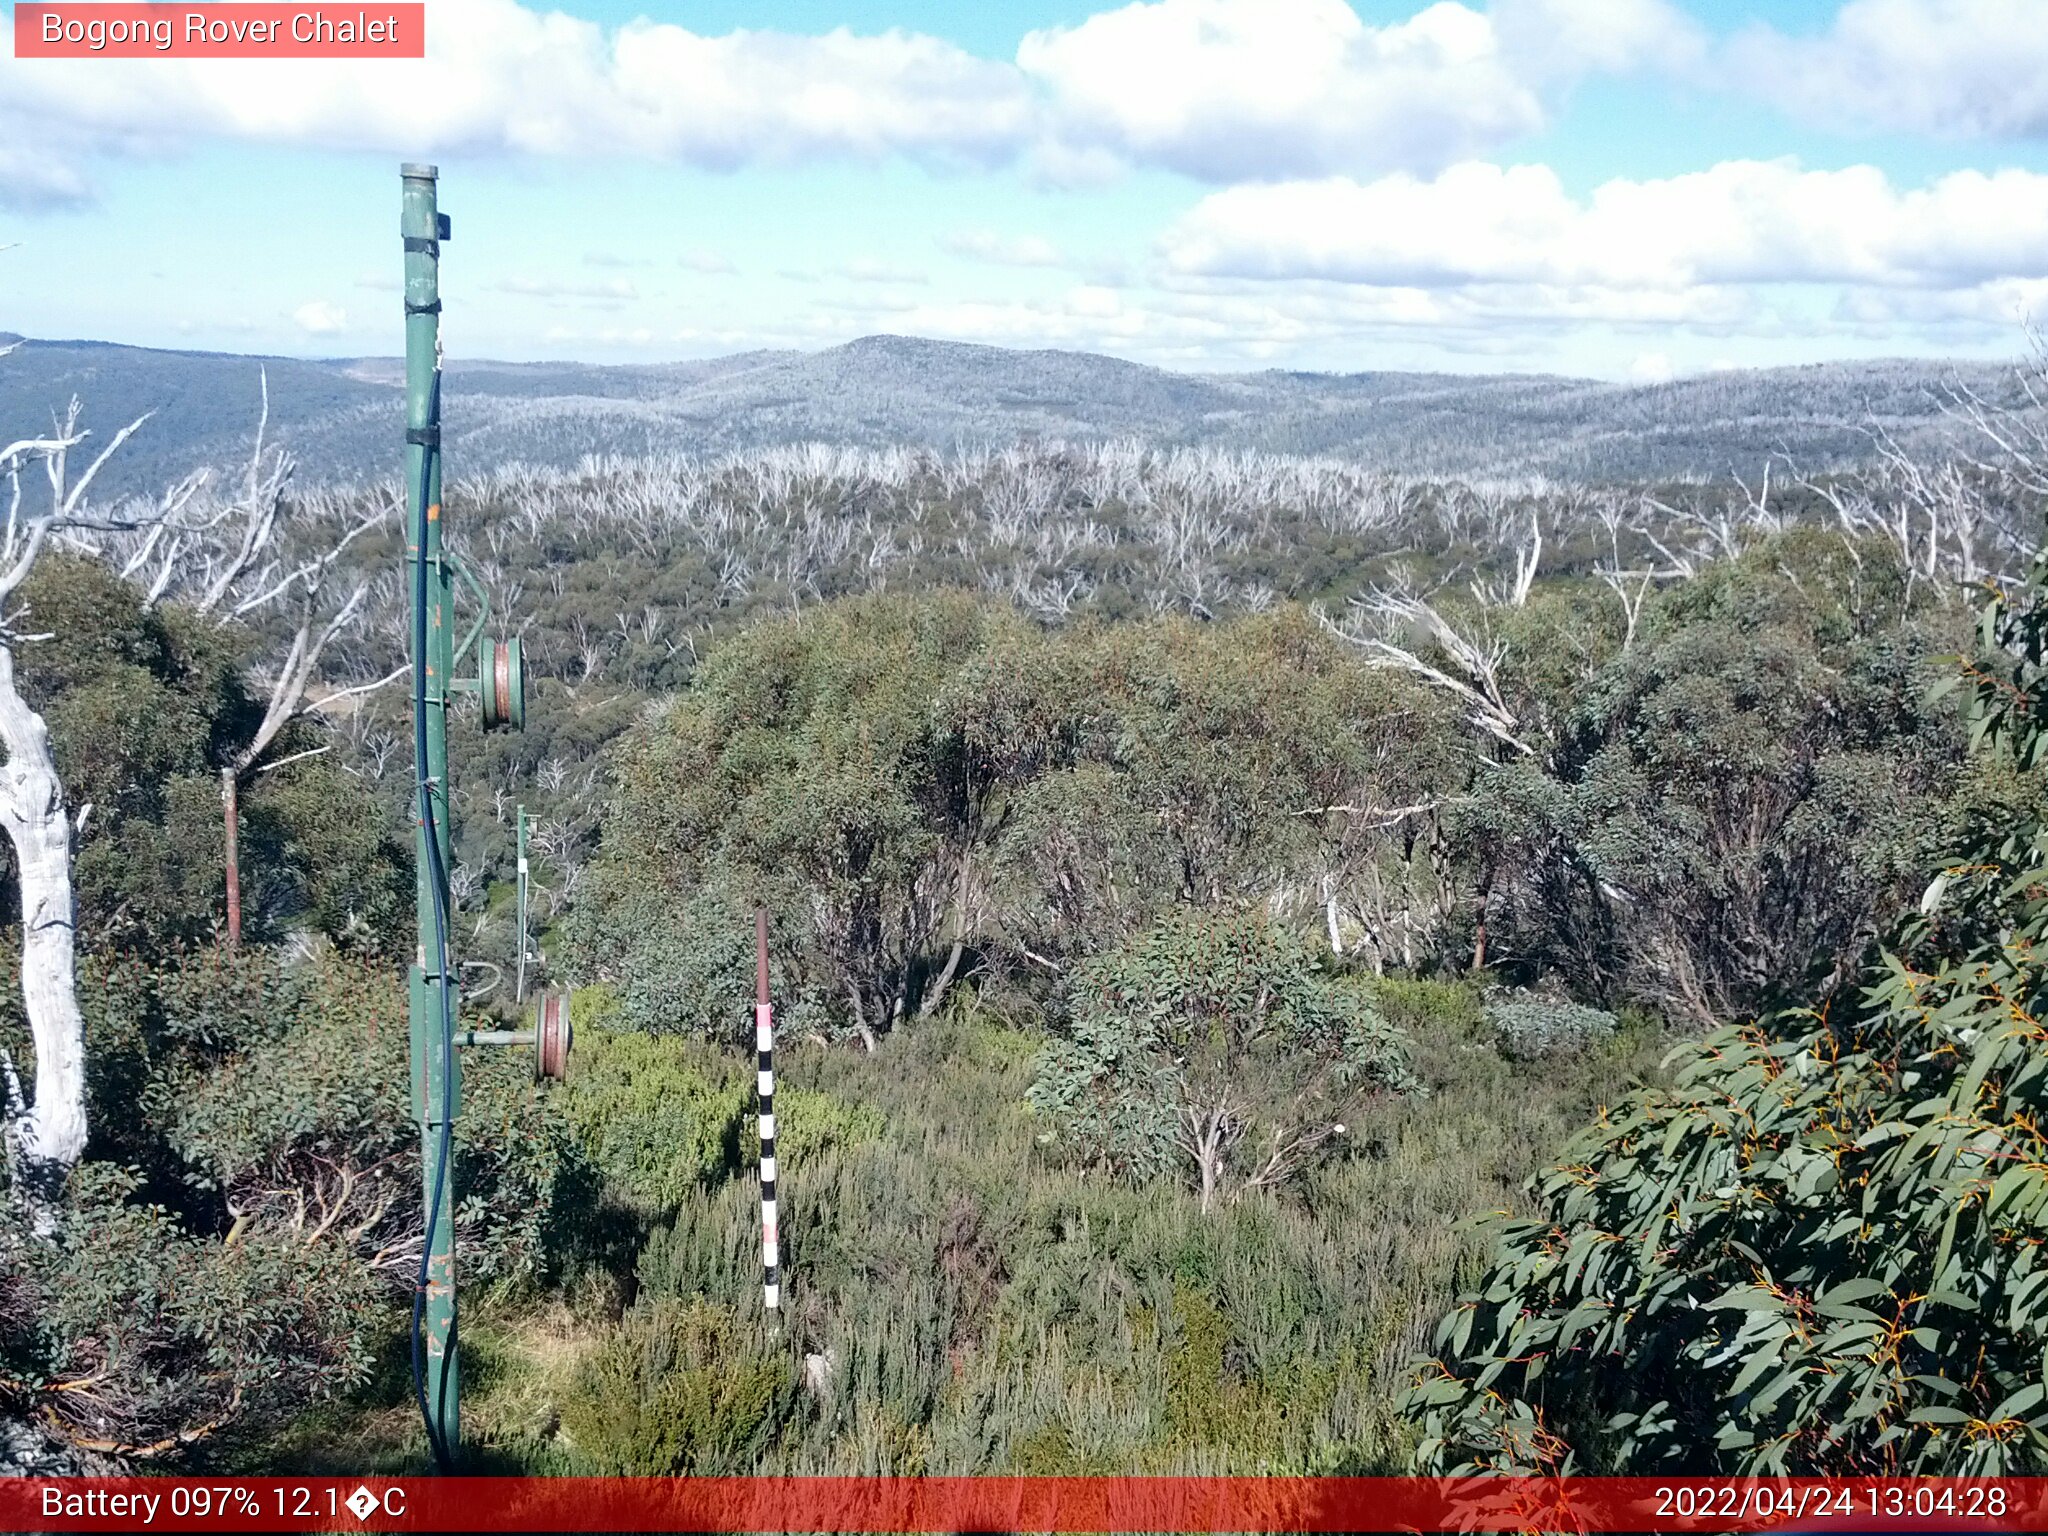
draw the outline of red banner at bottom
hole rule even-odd
[[[1498,1478],[652,1478],[246,1478],[0,1479],[0,1529],[11,1531],[744,1532],[1610,1532],[1913,1531],[2048,1532],[2048,1479]]]

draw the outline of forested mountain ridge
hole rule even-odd
[[[1922,447],[1947,433],[1941,404],[1954,386],[1996,395],[2009,383],[2005,369],[1977,363],[1874,361],[1721,372],[1648,386],[1549,376],[1354,372],[1179,373],[1079,351],[1020,350],[880,335],[817,352],[759,351],[693,362],[611,366],[450,360],[445,391],[451,468],[483,472],[517,462],[570,468],[587,455],[718,453],[803,442],[945,448],[1034,437],[1086,441],[1117,439],[1353,458],[1394,473],[1491,477],[1539,475],[1600,481],[1721,477],[1779,448],[1810,467],[1868,458],[1873,426]],[[144,349],[97,342],[38,340],[23,345],[0,380],[0,415],[38,420],[77,394],[102,432],[151,410],[158,413],[111,472],[116,490],[155,485],[201,465],[236,459],[259,409],[258,365],[268,373],[273,427],[313,483],[380,479],[396,458],[403,372],[394,358],[312,360]]]

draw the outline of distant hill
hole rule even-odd
[[[876,335],[821,352],[763,351],[689,363],[614,366],[451,361],[444,388],[450,473],[473,472],[516,461],[571,465],[587,454],[710,453],[801,441],[941,447],[1039,438],[1123,438],[1353,458],[1405,473],[1609,480],[1721,476],[1782,447],[1813,466],[1867,455],[1866,423],[1876,421],[1910,444],[1944,431],[1936,394],[1951,379],[2002,393],[2007,371],[1990,365],[1891,361],[1724,372],[1649,387],[1526,374],[1474,376],[1399,372],[1184,374],[1082,352],[1009,349]],[[30,340],[0,363],[0,432],[37,428],[75,392],[102,434],[147,410],[157,414],[124,454],[117,487],[158,485],[199,464],[230,464],[245,456],[258,409],[258,364],[268,371],[274,435],[297,452],[307,481],[375,480],[395,469],[402,430],[402,364],[394,359],[305,360],[143,349],[96,342]]]

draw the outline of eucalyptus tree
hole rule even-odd
[[[1144,935],[1081,966],[1071,990],[1071,1020],[1048,1044],[1030,1097],[1076,1149],[1136,1179],[1178,1170],[1194,1185],[1204,1213],[1224,1198],[1282,1186],[1365,1130],[1358,1120],[1377,1095],[1417,1088],[1402,1041],[1361,992],[1322,975],[1304,946],[1256,912],[1238,908],[1169,914]]]
[[[1902,904],[1859,996],[1839,989],[1786,1012],[1725,1024],[1677,1053],[1673,1079],[1614,1106],[1532,1188],[1536,1212],[1501,1227],[1488,1273],[1443,1321],[1409,1400],[1421,1468],[1649,1473],[2013,1475],[2048,1469],[2048,1393],[2039,1368],[2048,1325],[2048,1053],[2041,1019],[2048,992],[2048,833],[2040,782],[2048,763],[2048,561],[2037,555],[2026,583],[1983,602],[1975,650],[1956,660],[1954,679],[1968,694],[1972,771],[2015,792],[1957,810],[1918,900]],[[2043,460],[2008,439],[1991,462],[2002,476],[2041,484]]]

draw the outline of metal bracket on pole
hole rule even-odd
[[[454,649],[454,662],[458,667],[475,644],[489,617],[490,608],[488,591],[460,558],[448,552],[444,556],[458,577],[477,599],[478,613],[470,628]],[[453,684],[459,689],[466,686],[459,680]]]

